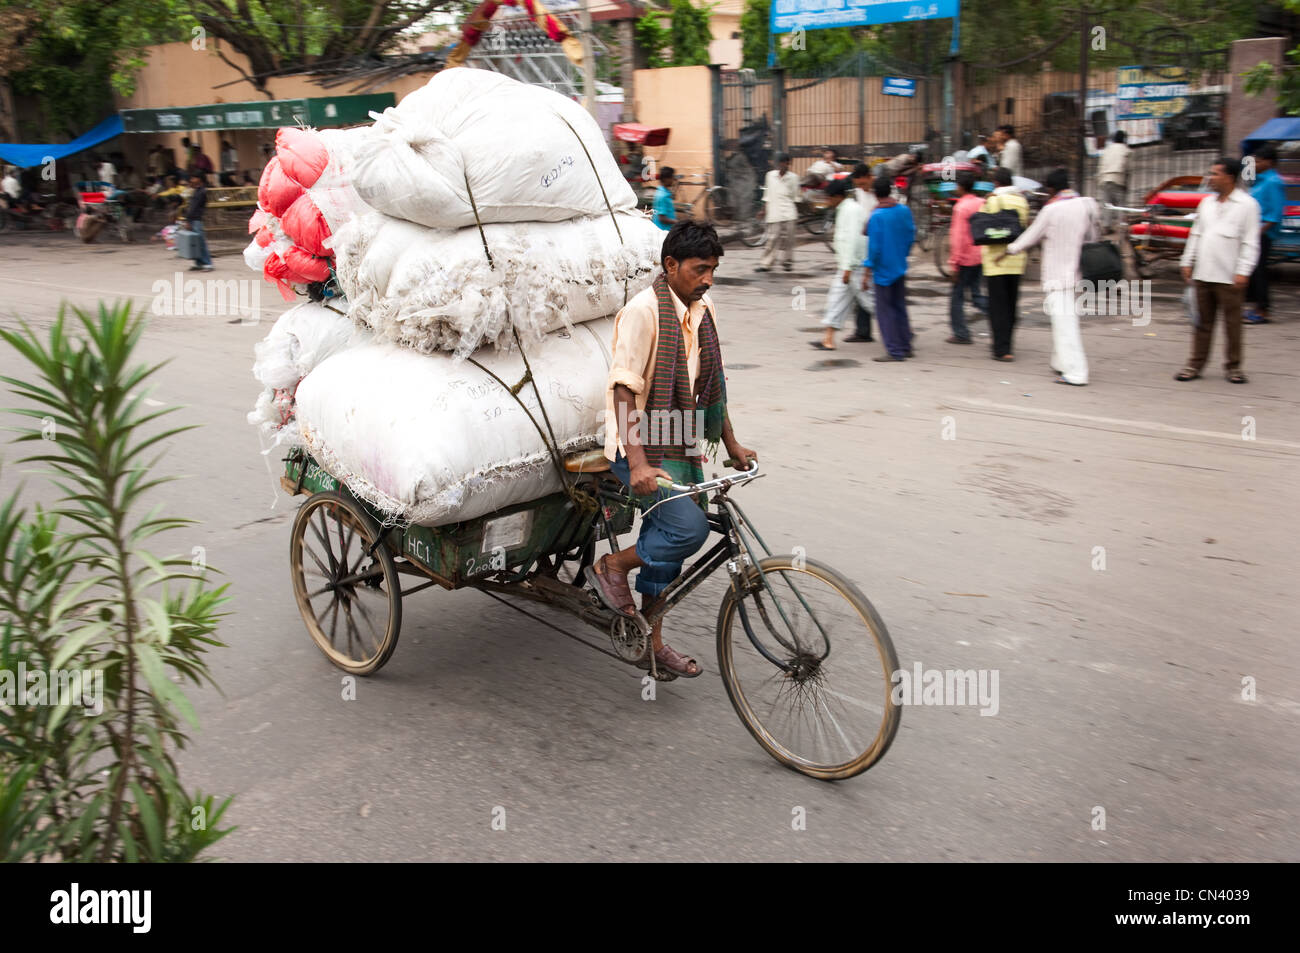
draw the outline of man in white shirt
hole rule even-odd
[[[815,176],[825,180],[842,169],[836,160],[836,154],[834,150],[828,148],[821,151],[821,157],[812,163],[807,170],[806,174],[810,177]]]
[[[1216,311],[1222,312],[1227,339],[1226,379],[1233,383],[1246,383],[1247,379],[1242,371],[1242,307],[1245,290],[1258,260],[1260,249],[1260,208],[1258,202],[1238,187],[1241,166],[1238,160],[1226,156],[1212,164],[1208,182],[1214,193],[1201,200],[1181,261],[1183,278],[1195,288],[1199,319],[1194,331],[1192,353],[1187,365],[1174,376],[1177,381],[1187,381],[1199,378],[1210,354]]]
[[[783,259],[782,264],[786,271],[791,271],[797,215],[797,204],[801,198],[799,179],[790,169],[790,156],[784,153],[779,155],[777,168],[769,171],[766,176],[764,186],[765,217],[767,225],[767,244],[759,266],[755,271],[764,272],[770,271],[779,251]]]
[[[97,173],[99,181],[114,185],[116,184],[116,169],[113,163],[109,159],[105,158],[98,165]]]
[[[1101,154],[1098,169],[1098,180],[1101,186],[1103,202],[1115,206],[1126,206],[1129,155],[1130,150],[1126,143],[1126,133],[1120,130],[1115,132],[1110,143],[1106,145]],[[1114,228],[1119,220],[1120,212],[1106,211],[1104,217],[1105,224],[1108,231]]]
[[[826,330],[822,341],[810,343],[819,350],[835,350],[835,331],[843,328],[850,311],[856,311],[858,331],[847,339],[851,341],[870,341],[869,292],[862,288],[862,264],[867,252],[865,230],[868,214],[853,197],[854,190],[848,180],[840,179],[829,184],[826,191],[828,205],[835,209],[833,248],[835,259],[835,270],[828,292],[822,324]]]
[[[21,184],[16,175],[16,169],[13,167],[6,167],[6,173],[0,186],[11,202],[15,202],[21,198],[22,192]]]
[[[1021,145],[1015,137],[1014,127],[1008,123],[998,127],[997,131],[1000,147],[998,158],[998,165],[1009,169],[1013,177],[1023,175]]]

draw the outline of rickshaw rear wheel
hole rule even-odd
[[[729,698],[746,729],[777,762],[819,780],[841,780],[857,776],[882,758],[892,743],[901,721],[901,707],[893,700],[893,673],[898,670],[897,658],[886,627],[872,605],[851,581],[823,563],[801,557],[771,556],[751,568],[741,592],[731,586],[724,595],[717,622],[717,648],[720,673]],[[755,637],[751,639],[744,626],[745,616]]]
[[[398,570],[373,518],[352,499],[336,491],[313,494],[298,510],[290,536],[290,569],[295,598],[309,635],[333,665],[353,675],[367,676],[381,669],[396,649],[401,623],[401,594]]]

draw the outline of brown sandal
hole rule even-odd
[[[605,561],[609,556],[602,556],[595,565],[587,567],[584,574],[602,603],[610,610],[626,617],[633,617],[636,613],[636,602],[628,584],[627,573],[607,569]]]
[[[670,646],[666,644],[654,653],[659,670],[669,672],[676,677],[691,678],[698,677],[703,671],[695,659],[682,655]],[[643,663],[638,663],[638,667],[648,670],[650,666],[648,658]],[[688,671],[691,665],[695,665],[695,671]]]
[[[1176,381],[1189,381],[1201,378],[1200,372],[1191,368],[1185,368],[1173,376]]]

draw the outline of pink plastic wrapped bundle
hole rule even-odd
[[[315,133],[294,127],[283,127],[278,130],[276,137],[276,153],[285,174],[305,188],[313,187],[329,163],[329,155],[327,149]]]
[[[297,245],[312,255],[329,258],[334,254],[325,247],[324,241],[330,237],[330,230],[320,210],[313,200],[312,194],[308,192],[303,194],[290,206],[281,219],[281,226],[286,234]]]
[[[263,172],[258,191],[259,206],[275,217],[280,217],[304,192],[303,186],[288,176],[282,167],[278,155],[270,160]]]

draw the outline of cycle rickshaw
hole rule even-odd
[[[826,780],[848,779],[868,769],[886,753],[898,729],[901,710],[891,697],[892,675],[899,667],[886,627],[861,590],[835,570],[802,554],[774,555],[730,492],[760,477],[756,461],[748,469],[676,489],[708,496],[709,522],[717,540],[670,586],[649,616],[623,616],[606,608],[584,582],[584,569],[593,563],[598,540],[615,547],[633,523],[634,503],[599,450],[562,457],[552,453],[565,491],[472,520],[436,528],[391,525],[297,447],[286,458],[282,486],[293,495],[308,494],[294,521],[289,545],[292,583],[299,610],[313,640],[334,666],[356,675],[373,675],[388,661],[397,645],[405,597],[425,588],[475,589],[574,639],[667,682],[677,676],[657,668],[649,648],[651,627],[714,572],[725,567],[728,581],[716,618],[718,669],[731,703],[751,735],[778,762],[811,777]],[[520,600],[558,608],[609,639],[610,648],[597,645],[522,608]],[[661,505],[699,505],[685,496]]]

